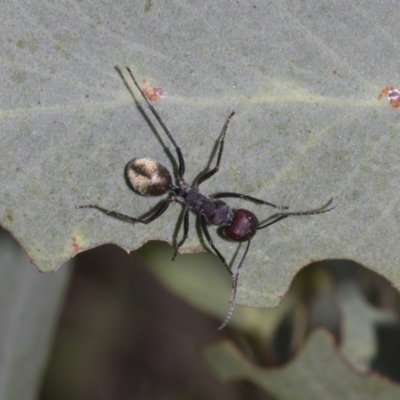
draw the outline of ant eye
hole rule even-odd
[[[167,193],[172,188],[172,179],[168,169],[158,162],[148,158],[138,158],[129,162],[126,168],[126,174],[133,188],[142,195],[153,196],[159,196]]]
[[[238,209],[235,214],[233,221],[231,225],[225,228],[225,233],[227,237],[235,241],[241,242],[250,240],[255,234],[259,226],[259,222],[256,216],[251,212],[247,210],[243,209]]]

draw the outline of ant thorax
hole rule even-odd
[[[194,211],[198,214],[205,217],[210,224],[218,226],[228,226],[232,223],[234,216],[232,209],[222,200],[212,198],[204,195],[199,192],[197,187],[193,186],[189,186],[181,195],[176,197],[176,201],[187,206],[190,209]]]

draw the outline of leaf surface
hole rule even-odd
[[[265,230],[254,237],[238,289],[238,303],[256,306],[272,306],[278,303],[296,272],[310,261],[329,258],[352,259],[384,275],[399,287],[398,205],[400,181],[398,126],[400,115],[385,100],[376,100],[382,88],[399,82],[396,64],[398,3],[389,0],[383,4],[340,1],[267,2],[258,0],[233,6],[231,2],[130,1],[110,2],[49,2],[7,1],[3,4],[1,88],[0,113],[0,179],[2,187],[0,223],[15,236],[41,271],[52,271],[76,253],[109,241],[132,251],[151,239],[176,241],[179,206],[173,205],[165,216],[146,226],[119,221],[94,210],[76,210],[75,205],[96,204],[134,216],[141,216],[160,201],[135,194],[125,183],[124,168],[133,157],[152,157],[175,171],[174,150],[148,110],[138,108],[130,91],[133,86],[123,67],[129,65],[141,83],[145,77],[150,84],[168,91],[169,97],[154,104],[182,149],[187,165],[186,178],[190,181],[214,162],[209,159],[227,116],[233,109],[237,112],[229,128],[220,172],[201,186],[203,192],[236,191],[292,207],[293,211],[319,208],[333,197],[335,202],[343,201],[336,210],[321,216],[290,218]],[[275,212],[271,209],[232,199],[230,206],[251,208],[262,221]],[[230,260],[239,246],[212,233],[219,250]],[[202,245],[192,219],[192,229],[183,251],[198,250]],[[236,268],[243,246],[231,264]]]

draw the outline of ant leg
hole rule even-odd
[[[125,67],[133,80],[135,85],[140,92],[142,96],[146,102],[149,108],[161,126],[171,142],[175,148],[178,157],[179,163],[178,171],[179,175],[179,179],[182,180],[185,172],[185,164],[183,156],[180,148],[175,141],[172,135],[168,129],[160,116],[153,106],[150,103],[140,87],[137,82],[132,72],[129,67]]]
[[[223,323],[219,326],[218,330],[221,330],[227,325],[231,318],[236,304],[236,300],[237,288],[239,276],[240,275],[243,263],[249,249],[251,240],[249,240],[245,251],[243,255],[233,279],[233,284],[231,298],[231,304],[227,315]]]
[[[186,240],[188,236],[189,224],[189,210],[187,207],[184,211],[184,218],[183,223],[184,231],[183,236],[181,240],[177,245],[175,248],[174,254],[173,255],[172,260],[174,260],[178,252],[179,248],[183,245]]]
[[[147,224],[153,221],[162,215],[166,211],[170,204],[174,200],[170,199],[167,199],[158,207],[152,215],[147,218],[142,219],[128,216],[124,214],[111,210],[106,209],[96,205],[86,205],[76,206],[77,209],[90,208],[94,208],[116,218],[129,222],[137,222]]]
[[[224,140],[228,125],[235,112],[233,111],[228,117],[223,127],[221,138],[219,142],[219,147],[217,160],[216,165],[212,170],[206,172],[198,178],[197,182],[195,182],[193,186],[197,187],[202,183],[214,175],[219,169],[219,167],[222,156],[224,145]]]
[[[291,216],[305,216],[321,214],[329,212],[335,209],[340,203],[340,202],[337,204],[329,208],[325,208],[331,203],[333,199],[330,199],[328,203],[323,206],[322,208],[315,210],[306,211],[294,212],[283,213],[281,214],[271,221],[266,223],[265,224],[258,227],[258,230],[263,229],[271,225],[272,225],[281,220]]]
[[[208,242],[214,251],[215,253],[224,265],[229,273],[231,276],[232,274],[232,273],[229,267],[226,262],[225,258],[223,256],[215,246],[209,233],[207,226],[207,221],[205,217],[201,216],[201,226],[204,233],[206,237]]]
[[[209,197],[214,198],[239,198],[253,202],[257,204],[267,205],[278,209],[289,209],[289,207],[285,206],[277,205],[254,197],[243,194],[231,192],[221,192],[223,193],[218,193]]]

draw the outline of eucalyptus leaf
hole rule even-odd
[[[164,89],[170,96],[154,104],[182,149],[187,165],[186,178],[190,181],[216,160],[209,159],[227,116],[233,109],[236,113],[228,130],[220,171],[201,186],[203,192],[236,191],[290,207],[293,211],[319,208],[330,199],[341,205],[329,214],[307,217],[292,217],[261,232],[253,239],[238,289],[238,303],[255,306],[274,306],[280,301],[297,270],[311,261],[329,258],[350,258],[384,275],[399,287],[398,204],[400,181],[399,113],[391,108],[386,100],[376,100],[382,88],[399,82],[396,64],[398,2],[298,1],[273,1],[256,0],[252,2],[172,1],[153,2],[125,1],[36,2],[7,0],[2,3],[1,50],[3,66],[0,73],[1,103],[0,180],[1,184],[0,223],[14,235],[41,271],[52,271],[80,251],[110,242],[132,251],[152,238],[176,243],[179,206],[172,206],[168,213],[148,225],[126,223],[91,209],[75,210],[76,205],[95,204],[137,217],[146,213],[160,200],[139,196],[127,187],[123,169],[134,157],[150,157],[176,171],[173,148],[146,108],[139,108],[135,101],[142,103],[123,67],[129,65],[139,80]],[[231,207],[247,207],[263,220],[275,210],[232,199]],[[212,233],[217,246],[229,261],[239,246]],[[197,251],[205,245],[194,228],[192,216],[192,229],[182,251]],[[245,247],[241,246],[233,264],[234,270]]]

